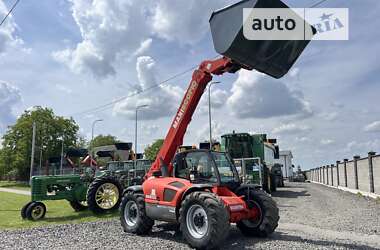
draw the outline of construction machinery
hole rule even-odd
[[[282,178],[278,174],[278,167],[275,162],[279,155],[279,148],[276,144],[276,139],[267,139],[267,134],[262,134],[236,133],[234,132],[230,134],[225,134],[221,136],[221,150],[229,153],[234,161],[240,168],[239,175],[241,176],[243,183],[260,185],[268,194],[275,191],[277,187],[280,187],[282,183]]]
[[[274,201],[264,192],[255,188],[255,186],[241,183],[235,166],[227,153],[207,150],[188,150],[176,154],[178,148],[182,145],[184,136],[193,114],[207,85],[212,79],[213,75],[221,75],[225,73],[234,73],[241,69],[251,70],[255,69],[279,79],[285,75],[310,41],[255,41],[246,39],[242,32],[243,8],[289,8],[279,0],[245,0],[217,11],[212,14],[210,21],[212,35],[216,51],[223,55],[219,58],[202,62],[192,75],[192,79],[178,110],[171,124],[163,144],[154,162],[145,176],[143,184],[129,187],[124,191],[123,198],[120,208],[120,216],[121,224],[125,232],[143,235],[149,233],[156,220],[177,223],[182,234],[190,246],[197,248],[214,248],[220,246],[229,233],[230,223],[235,223],[242,233],[251,236],[266,236],[272,233],[277,227],[279,218],[279,211]],[[305,22],[306,29],[312,30],[311,26]]]

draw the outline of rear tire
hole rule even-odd
[[[41,202],[32,202],[27,206],[26,211],[26,213],[25,214],[27,219],[36,221],[44,218],[46,213],[46,206]]]
[[[229,222],[229,214],[225,205],[222,200],[213,193],[197,191],[190,194],[182,201],[180,210],[179,211],[179,215],[180,229],[184,237],[191,247],[199,249],[212,249],[221,245],[226,238],[229,232],[230,223]]]
[[[94,180],[90,185],[87,192],[87,198],[88,208],[95,213],[99,214],[118,209],[121,201],[122,190],[122,186],[120,184],[115,178],[111,177],[102,177]]]
[[[132,233],[140,235],[148,234],[151,230],[154,224],[154,220],[148,217],[145,212],[145,203],[143,195],[138,195],[131,193],[126,193],[123,198],[120,207],[120,218],[121,224],[125,232]]]
[[[249,197],[247,191],[242,195],[245,195],[246,202],[248,207],[252,207],[257,206],[260,212],[260,216],[257,220],[253,221],[249,220],[242,220],[236,223],[237,226],[244,235],[249,236],[253,236],[266,237],[275,231],[278,225],[279,218],[279,210],[275,202],[269,195],[264,192],[260,190],[250,190]]]
[[[82,203],[83,202],[75,201],[69,201],[70,204],[73,209],[77,212],[83,211],[88,209],[88,204],[87,206]]]

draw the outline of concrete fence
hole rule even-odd
[[[336,161],[335,163],[319,167],[306,171],[306,176],[308,180],[334,187],[343,188],[360,192],[378,195],[380,195],[380,155],[378,155],[374,152],[369,152],[367,157],[363,158],[359,156],[354,156],[352,160],[346,159],[342,161]]]

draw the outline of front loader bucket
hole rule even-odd
[[[311,37],[307,40],[248,40],[243,33],[243,8],[282,8],[289,9],[289,7],[279,0],[244,0],[237,3],[214,12],[210,19],[210,24],[213,41],[215,49],[218,53],[227,57],[241,64],[277,78],[284,76],[292,66],[310,41]],[[315,29],[306,22],[304,22],[304,26],[312,37],[315,33]],[[299,19],[304,21],[300,16]]]

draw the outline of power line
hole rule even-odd
[[[91,113],[98,112],[105,110],[112,107],[112,105],[113,105],[126,99],[139,95],[143,93],[151,90],[157,88],[165,83],[166,83],[187,73],[193,70],[198,67],[198,65],[187,69],[166,79],[147,88],[142,90],[137,91],[131,94],[126,96],[120,97],[112,101],[96,107],[92,108],[70,115],[68,116],[77,116]]]
[[[4,23],[7,18],[12,12],[19,2],[21,0],[16,0],[16,1],[6,15],[2,20],[0,24],[0,26]]]

